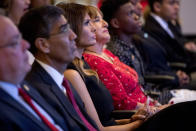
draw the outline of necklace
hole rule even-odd
[[[100,57],[110,63],[113,64],[114,59],[103,52],[100,54],[99,54],[94,51],[89,50],[85,50],[84,52],[90,54],[92,54],[96,56]]]

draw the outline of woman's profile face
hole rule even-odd
[[[86,47],[92,46],[97,43],[96,42],[95,28],[89,15],[86,13],[82,26],[82,30],[79,41],[79,45],[77,43],[77,46]]]
[[[108,24],[105,20],[104,21],[102,16],[97,10],[97,16],[93,19],[93,23],[96,30],[95,35],[96,33],[96,39],[97,43],[99,43],[106,44],[110,39],[110,35],[108,31]]]
[[[28,11],[30,3],[30,0],[12,0],[10,8],[9,15],[16,25],[17,24],[18,24],[21,18],[24,14],[25,13]]]

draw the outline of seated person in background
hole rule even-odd
[[[34,55],[36,59],[32,66],[32,70],[28,74],[25,79],[31,84],[32,84],[37,91],[44,97],[48,104],[52,105],[65,120],[67,120],[68,129],[74,131],[78,131],[89,130],[94,131],[98,130],[97,126],[91,118],[87,114],[82,101],[76,91],[72,88],[64,77],[63,73],[66,69],[68,64],[74,59],[75,55],[76,48],[75,43],[76,36],[74,32],[69,28],[69,24],[66,19],[63,15],[63,11],[59,8],[55,6],[46,6],[38,8],[32,9],[23,16],[20,22],[19,27],[25,39],[30,42],[31,46],[30,50]]]
[[[115,0],[107,0],[102,4],[101,10],[103,11],[104,17],[109,24],[109,29],[111,36],[111,41],[107,44],[107,48],[114,54],[119,57],[120,61],[130,66],[136,70],[139,76],[139,80],[141,85],[143,85],[146,90],[146,83],[144,80],[144,76],[149,73],[150,74],[160,74],[166,75],[173,76],[177,79],[175,79],[169,83],[164,83],[165,87],[173,89],[174,88],[179,88],[179,86],[183,87],[189,83],[189,77],[185,73],[181,71],[177,71],[177,74],[173,73],[169,66],[165,57],[165,52],[152,37],[148,36],[145,38],[139,34],[143,34],[141,30],[141,26],[140,17],[142,13],[141,6],[138,1],[131,0],[135,2],[134,10],[132,10],[132,6],[129,4],[130,0],[125,0],[121,1]],[[144,48],[144,49],[140,51],[135,47]]]
[[[0,3],[0,8],[3,13],[4,11],[3,15],[5,15],[9,17],[14,23],[14,24],[18,25],[21,18],[24,14],[24,13],[28,11],[30,3],[30,0],[1,0]]]
[[[177,18],[172,20],[169,22],[168,23],[169,26],[172,30],[173,31],[175,32],[175,35],[177,35],[178,39],[184,43],[184,48],[189,51],[194,53],[195,52],[196,54],[196,43],[193,41],[186,39],[184,35],[182,33],[181,26],[179,18],[179,13],[178,11],[178,16]]]
[[[168,61],[171,62],[182,62],[186,64],[187,64],[186,72],[187,71],[188,72],[192,71],[192,72],[196,70],[190,70],[194,68],[195,64],[196,55],[193,53],[184,48],[184,42],[177,33],[176,29],[172,28],[171,27],[169,23],[173,20],[177,19],[179,12],[179,0],[149,0],[149,6],[151,10],[151,12],[148,16],[145,21],[146,21],[143,29],[146,32],[159,42],[160,45],[165,49]]]
[[[125,130],[132,130],[138,126],[143,122],[141,121],[136,121],[131,123],[130,122],[130,119],[126,120],[120,120],[116,123],[111,114],[113,110],[112,100],[111,96],[109,92],[105,87],[98,79],[96,72],[90,69],[87,63],[82,59],[82,55],[84,48],[94,45],[96,43],[95,34],[95,29],[92,22],[88,14],[92,15],[93,12],[97,17],[97,9],[91,6],[87,7],[83,5],[73,3],[69,4],[66,4],[62,2],[56,5],[61,8],[65,11],[64,16],[67,18],[70,25],[76,33],[78,37],[76,38],[77,44],[77,49],[78,53],[71,66],[67,67],[71,69],[65,70],[65,76],[72,84],[79,94],[83,100],[88,113],[96,122],[100,130],[110,130],[114,131],[114,130],[118,131]],[[149,114],[145,110],[147,109],[143,109],[138,112],[131,118],[136,119],[142,119],[147,118],[144,116]],[[126,125],[113,126],[120,123]],[[83,65],[85,64],[85,70]],[[130,124],[125,124],[129,122]]]
[[[40,96],[38,92],[31,87],[24,83],[23,80],[27,72],[31,69],[28,63],[27,49],[29,48],[29,43],[22,39],[21,35],[17,28],[11,20],[3,16],[0,16],[0,61],[1,59],[0,66],[0,105],[1,109],[0,114],[0,130],[7,130],[12,131],[16,130],[25,131],[29,130],[36,131],[50,131],[48,130],[57,131],[68,130],[67,125],[64,119]]]
[[[109,43],[107,43],[107,49],[111,51],[112,53],[118,57],[120,61],[131,67],[135,69],[139,76],[139,78],[140,84],[144,84],[144,78],[143,80],[144,74],[144,67],[141,56],[140,55],[133,42],[132,38],[135,33],[139,32],[141,26],[140,17],[137,15],[136,8],[141,6],[137,4],[135,5],[131,3],[134,3],[129,1],[131,0],[125,0],[121,1],[117,0],[108,0],[104,1],[102,6],[101,9],[105,18],[109,25],[109,31],[111,35],[111,38]],[[106,8],[112,8],[112,10],[106,12]],[[119,21],[116,24],[115,21]],[[138,2],[135,3],[139,3],[139,0]],[[129,13],[128,15],[126,14]]]

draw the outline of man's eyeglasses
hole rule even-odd
[[[70,28],[70,24],[64,24],[66,25],[62,25],[60,28],[58,33],[53,33],[49,35],[52,36],[53,36],[66,33],[68,32]]]

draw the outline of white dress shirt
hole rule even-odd
[[[36,59],[36,60],[44,69],[53,79],[61,90],[66,94],[66,89],[64,88],[62,84],[64,76],[64,75],[58,72],[57,70],[50,66]]]
[[[32,65],[35,59],[35,58],[32,53],[28,50],[27,49],[28,61],[30,65]]]
[[[169,35],[171,38],[174,38],[174,35],[170,29],[167,22],[159,16],[153,13],[151,13],[151,15],[161,26]]]
[[[42,121],[40,117],[37,114],[23,99],[19,94],[18,92],[18,88],[21,86],[17,86],[13,84],[1,81],[0,82],[0,88],[10,95],[11,97],[17,101],[29,111],[33,115],[40,121]],[[44,115],[47,119],[48,120],[54,125],[61,131],[63,130],[57,125],[55,123],[51,116],[40,106],[32,99],[32,101],[34,105],[39,111],[42,115]]]

